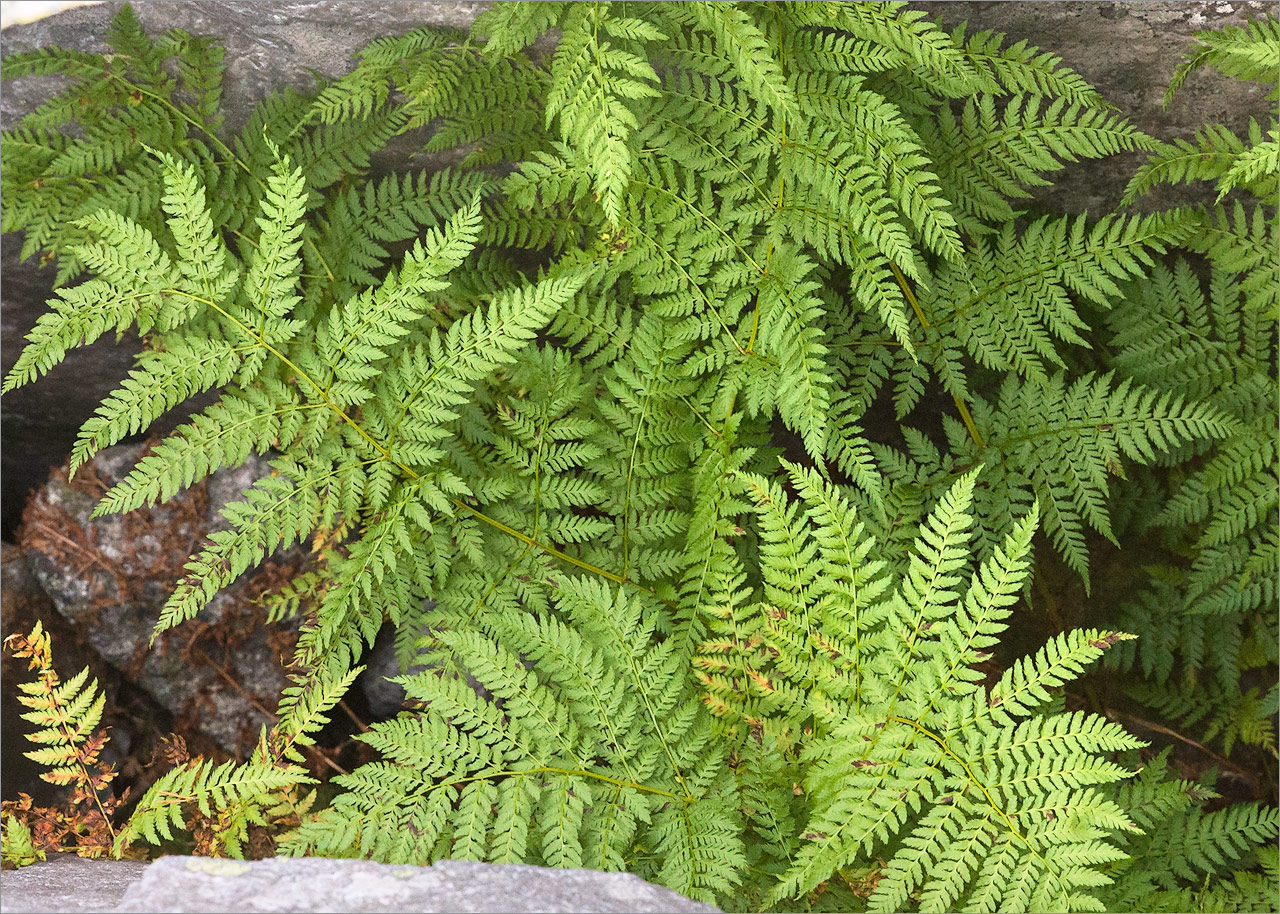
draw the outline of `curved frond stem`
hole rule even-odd
[[[550,774],[567,777],[579,777],[604,783],[642,793],[663,797],[673,801],[689,802],[689,799],[667,791],[636,782],[618,779],[596,772],[583,769],[570,769],[546,765],[523,769],[509,769],[490,771],[483,771],[477,774],[439,782],[428,787],[428,792],[444,787],[452,787],[477,781],[505,777],[516,777],[540,774]]]
[[[924,329],[928,330],[931,326],[905,276],[896,263],[889,261],[890,267],[896,281]],[[986,446],[982,436],[976,426],[967,405],[962,397],[953,392],[952,397],[966,430],[975,444],[981,449]]]
[[[917,721],[894,715],[886,715],[887,720],[910,726],[923,736],[935,742],[946,756],[961,768],[969,782],[978,788],[993,811],[1003,819],[1010,832],[1029,847],[1036,856],[1041,856],[1031,846],[1025,835],[1018,829],[1008,814],[1004,812],[988,789],[974,773],[970,766],[950,748],[945,739]]]

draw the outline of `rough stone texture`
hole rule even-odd
[[[127,374],[138,347],[136,336],[131,335],[119,346],[110,334],[86,348],[74,350],[37,383],[6,394],[0,404],[0,433],[7,444],[0,452],[0,476],[4,480],[0,503],[3,509],[3,534],[8,537],[17,523],[28,494],[43,483],[50,467],[62,461],[70,451],[79,427]],[[26,336],[44,309],[44,302],[50,295],[54,270],[18,264],[19,236],[5,234],[2,243],[0,298],[0,372],[7,373],[20,352]]]
[[[51,605],[48,597],[31,571],[24,550],[10,543],[0,543],[0,638],[18,631],[28,631],[37,618],[47,617],[47,608]],[[0,658],[7,673],[9,668],[8,655],[3,653]]]
[[[545,912],[551,914],[562,912],[716,912],[720,910],[627,874],[442,860],[431,867],[392,866],[356,860],[270,859],[249,863],[220,859],[173,856],[151,864],[61,857],[0,875],[0,912],[79,912],[86,911],[153,912],[261,911],[266,912],[344,911],[349,912]]]
[[[285,627],[260,625],[262,610],[252,602],[257,595],[282,583],[297,570],[294,555],[267,562],[218,594],[199,617],[163,635],[148,651],[152,628],[186,561],[215,523],[224,504],[269,470],[266,460],[255,457],[239,468],[220,471],[207,481],[153,509],[91,519],[90,514],[101,495],[127,474],[145,451],[145,444],[106,448],[69,481],[64,471],[56,471],[27,507],[19,533],[31,571],[60,614],[77,627],[94,650],[175,716],[176,729],[195,728],[232,753],[252,745],[285,683],[279,659],[287,654],[292,631]]]
[[[331,78],[343,75],[353,64],[352,55],[376,37],[408,31],[424,25],[466,28],[489,3],[442,0],[396,0],[392,2],[173,2],[169,0],[136,0],[133,5],[143,27],[155,35],[173,27],[220,39],[227,51],[223,93],[228,129],[234,131],[244,124],[254,105],[272,91],[290,86],[307,91],[315,86],[309,69]],[[110,1],[100,5],[70,10],[28,25],[12,27],[4,31],[4,54],[54,45],[98,52],[106,50],[105,29],[122,4]],[[0,117],[6,123],[35,106],[47,94],[49,84],[26,78],[6,89],[0,104]]]
[[[71,856],[51,857],[49,861],[0,874],[0,912],[18,914],[41,912],[96,912],[113,910],[125,895],[125,890],[147,870],[148,864],[139,862],[90,860]]]
[[[1271,109],[1260,87],[1239,84],[1207,71],[1192,75],[1168,113],[1160,105],[1170,75],[1198,30],[1245,22],[1274,4],[1230,0],[1185,0],[1181,2],[959,2],[914,4],[952,27],[967,19],[971,30],[994,29],[1052,51],[1098,86],[1102,94],[1143,130],[1162,139],[1188,135],[1202,122],[1223,120],[1240,130],[1252,115],[1262,120]],[[224,39],[228,52],[224,97],[229,128],[243,124],[252,106],[272,88],[310,86],[308,67],[332,77],[349,70],[352,54],[372,38],[426,24],[466,27],[487,4],[456,2],[168,2],[143,0],[135,5],[144,26],[155,31],[175,26]],[[11,530],[26,492],[42,483],[48,467],[63,460],[79,426],[101,399],[125,374],[137,341],[118,346],[104,340],[87,350],[74,352],[51,376],[3,398],[3,490],[4,532]],[[21,240],[9,234],[3,238],[3,347],[0,366],[10,366],[50,292],[51,272],[16,263]],[[1055,210],[1100,212],[1113,207],[1141,154],[1070,167],[1059,174],[1056,186],[1038,192],[1038,200]],[[54,44],[101,51],[106,25],[119,3],[70,10],[33,24],[5,29],[4,53]],[[53,82],[26,78],[0,92],[0,123],[9,124],[47,94]],[[1170,198],[1153,194],[1147,206],[1163,206]],[[408,150],[399,148],[387,158],[403,162]]]
[[[272,859],[249,863],[186,857],[167,857],[155,862],[127,892],[117,910],[135,912],[261,911],[278,912],[333,911],[362,912],[405,911],[432,912],[602,912],[713,912],[719,910],[627,874],[607,874],[584,870],[558,870],[519,865],[498,865],[446,860],[429,867],[394,866],[354,860]]]

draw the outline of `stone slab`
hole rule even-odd
[[[117,911],[138,912],[264,911],[274,912],[344,911],[349,912],[546,912],[552,914],[563,912],[711,912],[719,910],[628,874],[443,860],[430,867],[394,866],[358,860],[268,859],[250,863],[189,857],[166,857],[152,864],[140,880],[130,887]]]
[[[444,860],[432,866],[394,866],[359,860],[271,859],[249,862],[172,855],[150,864],[65,857],[0,875],[0,912],[68,911],[171,912],[310,912],[333,911],[356,912],[520,912],[625,914],[629,912],[716,912],[720,910],[629,874]]]
[[[148,864],[134,861],[93,860],[70,856],[55,856],[47,861],[0,874],[0,911],[4,914],[33,914],[37,912],[101,912],[114,910],[124,896],[127,888],[148,869]]]

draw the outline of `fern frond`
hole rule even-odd
[[[288,158],[279,158],[267,180],[258,223],[262,232],[250,261],[243,285],[243,305],[260,335],[277,345],[287,341],[278,328],[289,325],[283,319],[301,299],[295,294],[301,262],[298,256],[303,228],[301,220],[306,208],[306,185],[301,167],[291,168]],[[266,332],[271,323],[271,333]]]
[[[166,501],[178,492],[223,467],[240,465],[252,452],[263,456],[273,447],[284,447],[297,438],[308,415],[324,417],[317,405],[308,407],[302,404],[295,389],[277,381],[246,390],[229,391],[217,402],[195,416],[143,457],[124,479],[111,488],[95,508],[94,516],[131,511],[138,507]]]
[[[785,81],[777,61],[765,38],[747,11],[733,2],[701,2],[688,4],[688,8],[697,24],[713,36],[716,50],[725,57],[747,91],[767,104],[778,117],[785,117],[795,109],[794,93]]]
[[[138,297],[100,280],[91,280],[76,287],[59,291],[57,298],[48,300],[51,310],[41,315],[27,339],[28,343],[6,376],[3,392],[7,392],[32,381],[62,361],[67,351],[76,346],[92,342],[109,330],[122,331],[135,320],[142,303]]]
[[[648,831],[665,864],[650,876],[693,896],[707,897],[726,885],[741,856],[737,834],[723,827],[726,810],[717,794],[724,763],[708,745],[697,704],[686,693],[669,650],[652,642],[652,608],[582,579],[559,581],[561,608],[575,624],[571,627],[553,616],[540,620],[526,614],[492,618],[493,635],[457,631],[436,636],[505,706],[501,714],[463,682],[433,671],[400,678],[410,698],[427,703],[422,713],[374,726],[366,738],[388,757],[341,778],[350,791],[285,843],[289,852],[330,847],[338,835],[361,855],[383,860],[425,861],[450,848],[493,859],[531,851],[524,825],[508,836],[495,827],[495,822],[534,821],[542,842],[536,858],[551,866],[634,865],[635,842],[627,839],[637,830]],[[507,645],[526,644],[537,656],[537,666],[528,670]],[[382,785],[399,782],[417,788],[388,794]],[[653,747],[638,754],[631,749],[642,741]],[[388,831],[394,821],[415,827]]]
[[[1276,690],[1258,686],[1277,663],[1276,312],[1275,124],[1156,145],[1052,54],[989,32],[945,31],[907,3],[495,3],[466,34],[423,28],[369,42],[351,74],[265,99],[235,136],[221,131],[222,51],[180,29],[150,38],[126,6],[109,29],[109,55],[48,51],[6,59],[2,77],[60,77],[66,84],[2,135],[3,230],[24,232],[22,255],[56,265],[59,291],[3,384],[8,392],[109,331],[139,330],[144,354],[80,432],[72,469],[204,390],[221,397],[161,441],[102,499],[94,514],[150,505],[256,453],[273,468],[227,507],[159,614],[157,633],[193,617],[223,588],[281,547],[311,539],[316,564],[267,598],[270,616],[301,620],[278,716],[247,763],[188,762],[161,778],[119,840],[165,841],[190,826],[200,847],[243,855],[251,829],[297,822],[279,850],[421,864],[446,857],[627,871],[729,909],[1093,910],[1245,903],[1275,866],[1273,810],[1205,805],[1206,788],[1168,780],[1156,760],[1134,775],[1137,742],[1111,721],[1068,708],[1067,688],[1104,654],[1147,713],[1228,752],[1243,743],[1274,754]],[[1081,625],[1012,660],[1038,526],[1088,586],[1091,532],[1149,556],[1118,607],[1075,606]],[[383,631],[393,642],[407,698],[399,714],[364,731],[365,763],[334,780],[330,805],[313,813],[297,793],[313,742]],[[1016,210],[1066,164],[1142,149],[1154,154],[1130,185],[1130,200],[1159,183],[1213,182],[1218,202],[1154,215],[1029,216]],[[1203,40],[1175,81],[1204,64],[1244,78],[1274,73],[1274,19]],[[84,676],[54,688],[82,755],[98,751],[96,702]],[[449,169],[382,175],[373,165],[416,136]],[[58,727],[42,724],[37,758],[71,768]]]
[[[1219,199],[1238,185],[1255,186],[1264,176],[1274,174],[1267,159],[1269,143],[1263,143],[1258,122],[1250,120],[1250,146],[1223,125],[1211,125],[1200,128],[1191,140],[1178,139],[1157,146],[1146,163],[1137,169],[1127,185],[1121,202],[1126,207],[1158,185],[1188,184],[1198,180],[1215,180],[1220,188]]]
[[[982,31],[966,36],[967,23],[963,23],[951,33],[952,41],[974,67],[996,81],[1009,95],[1034,95],[1060,97],[1072,103],[1102,108],[1103,100],[1095,88],[1074,71],[1064,66],[1060,57],[1020,41],[1004,47],[1006,35],[990,31]]]
[[[275,756],[300,765],[304,760],[297,747],[312,745],[314,741],[312,735],[328,723],[327,713],[341,700],[364,667],[360,666],[343,669],[343,664],[336,664],[333,670],[324,670],[309,688],[300,684],[288,685],[282,692],[277,712],[279,720],[270,735],[270,746]]]
[[[1087,346],[1084,334],[1089,329],[1071,296],[1104,308],[1123,293],[1117,282],[1133,277],[1154,264],[1154,257],[1185,236],[1189,227],[1187,219],[1176,214],[1130,219],[1104,218],[1090,228],[1084,218],[1039,219],[1018,237],[1010,226],[993,240],[975,239],[962,263],[943,265],[930,289],[919,297],[932,325],[949,335],[954,334],[979,364],[993,369],[1016,372],[1029,379],[1043,381],[1052,365],[1065,368],[1057,341]]]
[[[319,354],[332,368],[333,378],[339,381],[359,382],[376,374],[374,366],[388,356],[388,348],[406,334],[429,306],[428,294],[448,287],[443,276],[459,265],[475,245],[480,219],[479,199],[475,198],[467,208],[456,213],[442,232],[433,230],[407,254],[399,271],[391,274],[379,287],[331,310],[328,325],[317,336]]]
[[[161,152],[158,156],[163,165],[166,191],[161,203],[168,218],[167,225],[182,256],[179,261],[180,289],[208,300],[221,301],[230,291],[237,279],[237,271],[231,264],[229,255],[217,234],[207,205],[203,186],[193,167]],[[165,331],[173,329],[171,325],[162,327]]]
[[[322,214],[317,248],[336,281],[353,287],[379,285],[377,274],[390,257],[387,247],[414,237],[425,227],[434,227],[468,205],[485,184],[483,179],[473,174],[446,171],[390,176],[351,189],[331,199]],[[343,300],[345,286],[337,285],[333,293],[335,300]],[[310,260],[316,252],[304,247],[304,256]]]
[[[98,726],[105,704],[105,696],[98,689],[96,680],[89,682],[87,668],[67,682],[20,683],[19,688],[25,694],[18,696],[19,702],[31,710],[22,714],[23,719],[43,728],[30,735],[31,741],[45,747],[23,753],[31,760],[50,769],[41,776],[55,784],[66,784],[86,778],[79,748]]]
[[[809,704],[823,729],[801,756],[810,764],[805,786],[811,809],[803,844],[773,898],[808,891],[862,854],[887,845],[893,848],[870,903],[871,910],[899,910],[911,894],[919,890],[925,909],[947,910],[968,896],[986,905],[1098,907],[1090,892],[1101,881],[1087,868],[1120,859],[1120,850],[1100,839],[1110,829],[1133,828],[1123,811],[1091,788],[1127,777],[1126,771],[1094,754],[1140,745],[1115,725],[1083,714],[1035,716],[1054,688],[1075,677],[1106,648],[1130,636],[1087,630],[1060,636],[1034,657],[1017,662],[988,693],[967,668],[985,655],[1025,580],[1034,515],[1024,520],[974,577],[958,614],[975,473],[959,480],[923,525],[906,574],[881,615],[871,614],[859,639],[869,653],[863,665],[840,660]],[[825,646],[848,630],[849,617],[825,615],[823,628],[810,628],[810,639]],[[857,688],[832,688],[861,665]]]
[[[195,759],[166,773],[150,787],[140,800],[126,827],[116,839],[117,852],[127,843],[140,839],[156,845],[173,840],[175,831],[185,831],[185,816],[194,809],[207,818],[241,804],[250,804],[272,791],[300,783],[316,783],[302,769],[294,766],[277,767],[257,760],[242,764],[230,761],[215,766],[211,761]]]
[[[74,813],[86,837],[83,846],[85,855],[96,856],[102,852],[99,841],[106,843],[118,837],[111,819],[119,801],[111,795],[109,786],[116,776],[113,765],[103,762],[99,756],[109,740],[105,728],[99,729],[106,701],[95,680],[89,680],[89,667],[64,682],[53,666],[51,639],[38,620],[29,635],[11,634],[3,642],[15,658],[28,660],[28,669],[36,673],[35,681],[18,683],[17,703],[28,709],[19,716],[38,727],[26,737],[36,747],[23,755],[47,770],[40,773],[41,779],[55,785],[72,787],[71,807],[84,806]],[[21,846],[22,833],[10,824],[15,834],[6,834],[6,844],[16,838]],[[45,835],[41,843],[48,846]]]
[[[224,587],[249,568],[256,565],[277,548],[297,542],[314,530],[326,511],[325,498],[339,499],[336,489],[359,469],[348,465],[328,466],[309,472],[292,461],[282,458],[272,463],[278,474],[261,478],[244,493],[246,499],[231,502],[222,510],[232,529],[216,531],[209,536],[209,544],[186,564],[184,575],[163,608],[153,632],[153,639],[164,631],[192,618]]]
[[[1219,182],[1218,202],[1228,193],[1238,187],[1256,188],[1259,196],[1265,197],[1266,193],[1260,186],[1264,179],[1268,178],[1267,187],[1274,187],[1276,177],[1280,167],[1277,163],[1280,158],[1280,130],[1273,127],[1269,134],[1270,142],[1257,142],[1235,160]]]
[[[404,351],[388,366],[380,382],[409,392],[383,420],[397,440],[430,445],[441,439],[445,423],[457,418],[456,408],[464,402],[471,387],[493,369],[514,359],[514,353],[538,331],[564,303],[571,299],[586,279],[583,273],[554,278],[506,294],[491,303],[486,311],[474,311],[454,323],[446,333],[433,332],[427,343]],[[427,463],[421,460],[410,460],[417,465]]]
[[[1085,523],[1114,541],[1106,500],[1110,476],[1123,474],[1122,459],[1144,464],[1189,441],[1226,438],[1238,428],[1236,422],[1213,408],[1125,381],[1115,385],[1111,375],[1086,374],[1067,387],[1063,376],[1056,375],[1043,384],[1005,382],[996,413],[974,414],[985,440],[985,449],[973,449],[973,457],[983,458],[998,477],[1008,475],[1008,484],[1029,487],[1042,504],[1048,532],[1069,566],[1088,580],[1088,558],[1082,534]]]
[[[1248,300],[1241,277],[1212,263],[1206,290],[1189,264],[1180,260],[1171,272],[1162,268],[1113,317],[1115,364],[1135,378],[1180,395],[1197,398],[1241,420],[1233,434],[1169,481],[1163,503],[1155,506],[1148,522],[1166,529],[1168,542],[1181,556],[1180,568],[1165,564],[1151,568],[1150,583],[1125,609],[1125,618],[1143,638],[1136,650],[1116,658],[1126,668],[1140,662],[1144,676],[1171,690],[1146,696],[1168,714],[1203,727],[1207,738],[1221,734],[1227,751],[1237,739],[1268,743],[1242,691],[1241,676],[1246,666],[1265,664],[1276,652],[1268,648],[1260,654],[1250,646],[1268,643],[1274,626],[1270,609],[1280,576],[1266,560],[1277,537],[1275,394],[1274,363],[1276,328]],[[1213,675],[1194,704],[1184,701],[1183,688],[1201,681],[1203,672]]]
[[[17,816],[11,814],[5,817],[3,832],[0,836],[0,858],[8,867],[17,868],[46,860],[46,852],[36,846],[30,828]]]
[[[836,20],[818,20],[818,25],[837,25],[857,37],[903,52],[915,63],[939,79],[939,88],[953,97],[961,97],[991,87],[981,70],[972,65],[936,24],[927,20],[925,11],[907,9],[905,4],[893,2],[876,2],[861,4],[842,4],[833,8],[822,3]]]
[[[1280,26],[1273,14],[1253,20],[1246,26],[1227,26],[1221,29],[1200,31],[1195,34],[1196,46],[1174,73],[1164,99],[1166,109],[1189,75],[1201,66],[1211,66],[1229,77],[1260,82],[1274,87],[1280,70]]]
[[[1051,101],[1039,95],[1014,96],[999,110],[994,96],[982,95],[967,101],[959,120],[946,109],[920,136],[934,157],[937,176],[951,190],[953,202],[968,216],[1000,223],[1012,219],[1015,214],[1008,201],[1030,197],[1026,188],[1045,185],[1043,174],[1061,169],[1066,163],[1150,147],[1152,141],[1116,115],[1103,108],[1070,103],[1063,96]]]
[[[168,350],[140,354],[137,360],[138,366],[123,383],[82,426],[70,459],[69,472],[73,473],[98,451],[144,429],[165,412],[194,395],[229,382],[239,366],[239,359],[234,349],[224,343],[193,344],[174,342]]]
[[[503,4],[489,8],[478,16],[472,25],[472,34],[487,38],[487,49],[492,54],[502,56],[509,55],[521,50],[531,44],[541,35],[556,26],[569,3],[553,2]]]
[[[1134,909],[1171,910],[1180,901],[1191,910],[1243,910],[1248,906],[1233,907],[1231,897],[1257,890],[1250,882],[1273,869],[1274,843],[1277,827],[1275,812],[1248,802],[1209,812],[1205,808],[1218,795],[1200,784],[1169,778],[1167,749],[1140,770],[1134,780],[1119,787],[1116,799],[1139,814],[1142,831],[1120,835],[1129,857],[1109,868],[1116,882],[1102,891],[1110,909]],[[1260,858],[1263,874],[1247,872],[1248,862]]]
[[[617,220],[626,187],[634,166],[633,135],[639,124],[628,102],[656,95],[657,76],[648,61],[625,48],[626,38],[617,35],[618,47],[609,41],[610,21],[605,4],[571,5],[561,25],[562,33],[552,64],[552,87],[545,100],[547,124],[557,123],[564,142],[577,150],[590,165],[595,193],[609,221]]]
[[[815,294],[819,286],[808,277],[814,268],[801,254],[780,246],[770,261],[771,271],[758,291],[756,305],[759,324],[759,343],[762,351],[779,364],[792,369],[781,373],[775,392],[778,412],[786,422],[800,433],[810,454],[817,455],[824,451],[825,425],[830,408],[831,380],[823,357],[827,351],[822,341],[822,308]]]
[[[1280,240],[1280,224],[1274,210],[1260,205],[1249,210],[1238,201],[1232,208],[1218,206],[1210,213],[1209,220],[1202,230],[1199,247],[1224,271],[1241,274],[1241,288],[1249,306],[1272,321],[1277,308],[1276,297],[1271,293],[1280,278],[1280,264],[1274,256],[1274,247]]]

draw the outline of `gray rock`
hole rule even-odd
[[[83,349],[77,349],[37,383],[6,393],[0,406],[0,434],[9,445],[0,450],[0,474],[3,478],[1,499],[3,535],[9,537],[16,526],[29,493],[43,484],[51,467],[61,463],[72,448],[79,427],[91,416],[99,403],[126,377],[138,348],[136,336],[130,335],[120,344],[106,337]],[[7,233],[0,244],[0,272],[3,276],[3,290],[0,294],[0,373],[6,373],[15,362],[25,342],[25,337],[42,313],[53,283],[53,270],[38,270],[30,264],[18,265],[19,238]]]
[[[376,37],[403,33],[424,25],[466,28],[489,3],[459,0],[395,0],[391,2],[174,2],[170,0],[144,0],[133,4],[140,23],[153,36],[175,27],[218,39],[226,49],[223,99],[227,130],[237,131],[247,120],[255,104],[273,91],[291,87],[309,91],[315,84],[311,69],[331,79],[343,75],[354,65],[352,55]],[[6,55],[53,45],[95,52],[106,51],[106,28],[122,4],[111,2],[69,10],[27,25],[9,27],[4,34]],[[0,118],[7,124],[39,104],[54,83],[25,78],[7,89],[0,103]]]
[[[25,634],[35,622],[46,612],[50,602],[31,570],[24,550],[14,544],[0,542],[0,638],[20,631]]]
[[[244,500],[244,492],[259,479],[271,474],[271,468],[269,459],[251,454],[244,464],[233,468],[226,468],[215,473],[205,482],[209,501],[209,525],[206,532],[229,529],[230,525],[220,512],[230,502]]]
[[[356,680],[356,686],[363,694],[370,713],[374,719],[382,720],[392,717],[400,710],[406,696],[403,687],[389,679],[402,674],[395,648],[395,626],[384,624],[372,646],[362,659],[365,669]]]
[[[444,860],[430,867],[394,866],[355,860],[271,859],[249,863],[186,857],[166,857],[153,864],[128,890],[117,912],[267,911],[272,912],[337,911],[360,912],[418,911],[429,912],[712,912],[720,910],[644,881],[634,875]]]
[[[130,861],[90,860],[64,856],[0,875],[0,912],[156,912],[264,911],[269,912],[347,911],[352,912],[548,912],[715,912],[719,909],[626,874],[444,860],[428,867],[384,865],[360,860],[270,859],[250,863],[219,859],[173,856],[148,864]]]
[[[62,854],[47,861],[0,874],[0,912],[23,914],[38,912],[99,912],[113,910],[125,895],[126,889],[148,869],[148,864],[132,861],[91,860]]]
[[[106,448],[78,472],[73,482],[57,471],[29,505],[21,532],[27,565],[60,614],[79,629],[94,650],[176,716],[179,728],[191,725],[232,753],[251,746],[263,724],[267,723],[285,682],[278,650],[273,649],[249,590],[252,572],[219,593],[197,619],[164,634],[148,649],[153,627],[187,559],[220,517],[218,511],[254,480],[270,472],[266,459],[253,457],[240,467],[224,469],[169,502],[122,516],[89,517],[99,497],[107,488],[124,478],[144,452],[144,444]]]

